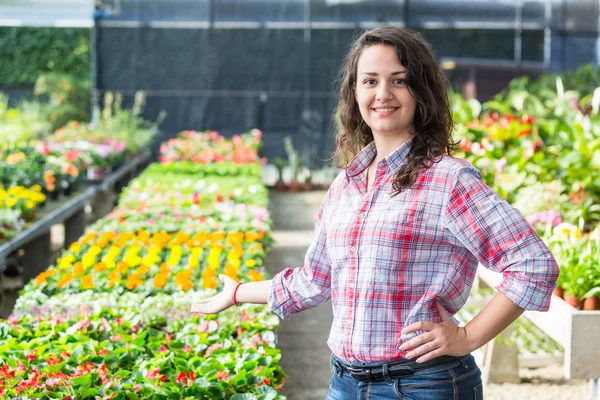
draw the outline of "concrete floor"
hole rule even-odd
[[[281,366],[289,376],[283,388],[283,393],[290,400],[322,400],[326,398],[331,375],[329,365],[330,351],[326,344],[333,318],[330,301],[316,308],[294,315],[288,320],[282,321],[278,335],[279,341],[278,346],[282,352]],[[277,242],[267,257],[265,265],[271,276],[287,267],[303,266],[304,256],[313,238],[313,223],[321,201],[327,192],[279,193],[271,191],[270,198],[270,211],[275,224],[274,235]],[[535,369],[520,369],[521,384],[489,384],[484,387],[485,399],[494,400],[509,400],[524,399],[535,400],[590,399],[590,394],[587,382],[580,380],[564,380],[562,365],[556,365]]]
[[[331,375],[329,365],[330,351],[326,344],[333,318],[330,301],[316,308],[295,314],[288,320],[282,321],[278,334],[279,340],[278,346],[282,352],[281,368],[289,375],[282,392],[290,400],[324,400],[328,392],[328,385]],[[270,210],[275,223],[274,235],[277,242],[266,259],[265,267],[272,276],[287,267],[303,266],[304,257],[313,237],[313,223],[321,202],[326,192],[308,192],[295,194],[271,192],[270,201]]]

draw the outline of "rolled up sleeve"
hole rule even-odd
[[[549,309],[551,296],[559,273],[559,268],[549,249],[520,212],[505,201],[482,181],[480,172],[472,166],[463,166],[456,172],[448,199],[444,224],[449,233],[486,268],[503,274],[503,281],[495,288],[508,297],[518,306],[526,310],[545,311]]]
[[[331,264],[327,254],[326,241],[326,229],[324,219],[324,213],[327,201],[327,197],[323,202],[316,218],[314,238],[306,254],[303,267],[287,268],[274,276],[267,302],[273,312],[283,319],[288,319],[292,314],[318,306],[330,298],[330,290]]]

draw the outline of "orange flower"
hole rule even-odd
[[[227,263],[225,266],[225,274],[231,278],[239,282],[239,279],[237,275],[237,270],[233,264]]]
[[[120,283],[121,279],[121,275],[117,271],[113,271],[108,274],[109,282],[107,283],[107,287],[112,287],[117,284]]]
[[[57,286],[61,288],[63,287],[72,281],[73,277],[73,274],[69,273],[65,273],[57,283]]]
[[[35,282],[36,286],[40,286],[42,284],[47,283],[46,276],[46,272],[41,272],[36,278]]]
[[[140,285],[143,283],[140,275],[136,273],[135,273],[128,275],[127,283],[126,285],[127,289],[131,290]]]
[[[102,262],[99,262],[94,266],[94,270],[98,272],[102,272],[106,270],[107,268],[106,264]]]
[[[81,262],[76,262],[74,265],[74,274],[75,276],[79,276],[84,274],[84,268]]]
[[[164,273],[159,273],[154,276],[154,287],[160,289],[164,288],[167,282],[168,275]]]
[[[208,267],[206,268],[205,268],[202,274],[202,278],[203,284],[206,289],[216,289],[218,283],[215,278],[216,278],[216,272],[213,268],[209,267]]]
[[[248,273],[251,279],[251,282],[263,281],[264,279],[260,273],[256,270],[250,270]]]
[[[91,289],[95,287],[93,280],[93,276],[91,275],[87,275],[82,278],[81,284],[84,289]]]

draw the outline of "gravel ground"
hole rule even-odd
[[[553,365],[551,366],[535,369],[520,369],[521,384],[488,384],[485,393],[485,400],[518,400],[522,399],[531,400],[587,400],[591,398],[590,387],[588,381],[582,380],[565,380],[562,365]]]

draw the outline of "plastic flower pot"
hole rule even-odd
[[[564,294],[564,289],[561,287],[558,286],[554,289],[553,294],[556,296],[560,298],[563,298]]]
[[[592,296],[585,299],[584,298],[583,305],[583,309],[586,310],[600,310],[600,297],[594,296]]]
[[[568,304],[577,309],[580,309],[581,307],[581,300],[579,297],[573,296],[569,294],[565,293],[564,295],[564,299]]]
[[[89,166],[87,172],[87,178],[90,180],[99,180],[103,179],[108,175],[110,171],[110,167],[103,167]]]

